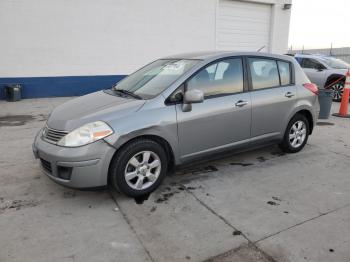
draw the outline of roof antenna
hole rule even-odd
[[[265,48],[265,45],[263,46],[256,51],[256,52],[260,52],[261,50]]]

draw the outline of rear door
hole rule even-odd
[[[207,66],[194,75],[187,83],[187,90],[198,89],[203,91],[205,98],[202,103],[192,104],[192,110],[189,112],[183,112],[181,103],[176,106],[178,126],[178,133],[181,156],[183,160],[199,155],[205,154],[231,146],[236,142],[243,141],[249,143],[251,122],[251,105],[250,96],[245,87],[243,64],[242,58],[237,58],[233,57],[215,62]]]
[[[295,103],[296,95],[296,88],[293,82],[292,66],[290,62],[261,57],[248,57],[248,64],[250,84],[250,89],[252,104],[252,127],[251,131],[252,141],[262,139],[270,139],[274,137],[279,137],[284,131],[286,118],[290,113]]]

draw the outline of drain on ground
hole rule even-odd
[[[243,234],[242,233],[241,231],[237,230],[236,229],[233,233],[234,236],[239,235]]]

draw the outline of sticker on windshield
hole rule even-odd
[[[183,68],[184,68],[186,64],[185,62],[181,60],[182,61],[178,61],[165,65],[163,69],[166,70],[172,71],[173,70],[183,70]]]

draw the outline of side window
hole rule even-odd
[[[208,72],[210,80],[213,80],[215,77],[215,73],[217,68],[217,64],[214,64],[206,68],[207,73]]]
[[[255,90],[267,88],[271,87],[275,87],[280,85],[279,75],[276,61],[271,59],[257,58],[248,58],[248,60],[251,76],[253,89]]]
[[[298,57],[295,57],[295,58],[300,65],[301,65],[302,61],[302,58]]]
[[[211,65],[205,68],[200,71],[190,79],[187,83],[187,87],[189,90],[194,89],[198,89],[203,91],[205,96],[221,95],[234,93],[243,92],[243,67],[241,58],[233,58],[231,59],[223,60],[217,63]]]
[[[319,69],[321,68],[324,69],[326,68],[320,63],[313,59],[307,58],[303,58],[302,62],[301,64],[302,68]]]
[[[278,63],[279,74],[280,74],[281,85],[286,85],[291,84],[291,72],[290,63],[281,61],[276,62]]]
[[[224,74],[228,68],[230,64],[228,63],[230,62],[222,62],[218,63],[216,72],[215,76],[215,80],[222,80],[224,76]]]

